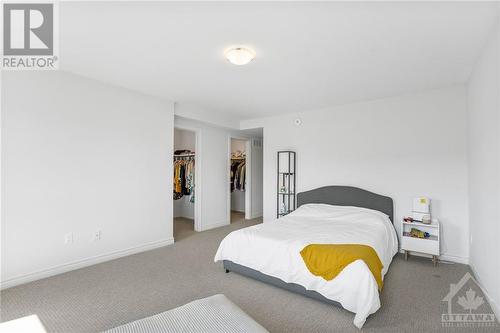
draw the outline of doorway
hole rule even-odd
[[[229,221],[232,223],[241,222],[245,220],[249,206],[248,201],[248,196],[249,190],[248,188],[250,171],[249,168],[249,159],[251,158],[249,155],[248,139],[245,139],[230,137],[230,163],[229,178],[230,198],[229,202],[230,212]]]
[[[196,193],[200,186],[199,171],[200,166],[198,152],[199,133],[195,130],[175,127],[174,132],[173,176],[173,233],[175,241],[186,238],[194,234],[199,228],[199,214],[197,213],[199,205],[196,199]]]
[[[263,136],[262,129],[240,131],[249,137],[229,135],[228,140],[228,179],[229,185],[227,188],[227,221],[230,223],[237,223],[262,217],[263,209]]]

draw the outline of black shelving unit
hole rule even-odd
[[[292,151],[278,151],[277,156],[277,218],[284,216],[295,210],[296,202],[295,192],[296,186],[296,153]]]

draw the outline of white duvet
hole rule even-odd
[[[349,265],[330,282],[309,272],[303,261],[300,252],[308,244],[361,244],[370,246],[375,250],[384,266],[382,276],[386,273],[391,262],[398,249],[397,236],[389,217],[379,211],[356,207],[336,206],[321,204],[308,204],[302,206],[290,214],[278,220],[257,225],[235,231],[226,236],[221,243],[215,256],[215,261],[226,260],[251,268],[289,283],[297,283],[309,290],[314,290],[327,298],[338,302],[346,309],[355,313],[354,326],[361,328],[369,315],[380,309],[380,302],[377,283],[365,262],[359,259]]]

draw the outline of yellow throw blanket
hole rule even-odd
[[[312,244],[305,247],[300,253],[308,269],[313,275],[320,276],[329,281],[333,279],[347,266],[351,263],[359,259],[363,260],[367,265],[375,278],[377,282],[379,291],[383,288],[382,271],[383,265],[374,249],[368,245],[350,244]]]

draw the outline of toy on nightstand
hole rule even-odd
[[[427,232],[422,231],[416,228],[411,228],[410,235],[411,237],[422,238],[429,238],[430,236],[431,235]]]

